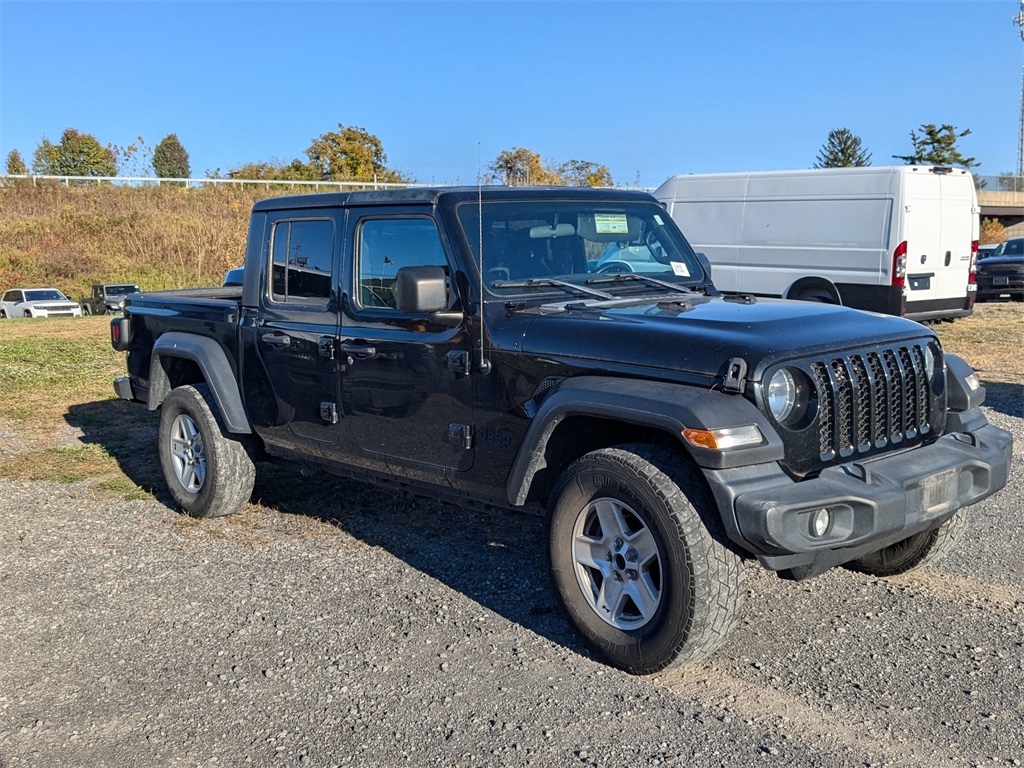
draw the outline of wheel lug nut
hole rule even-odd
[[[617,549],[621,549],[624,543],[622,539],[621,538],[617,538],[614,543],[615,548]]]
[[[638,558],[638,553],[635,548],[631,548],[626,552],[625,556],[627,560],[635,562]]]
[[[626,571],[626,577],[630,580],[636,580],[638,575],[636,570],[630,569]]]
[[[622,575],[619,571],[615,570],[612,575],[613,575],[613,579],[618,582],[620,582],[623,580]]]

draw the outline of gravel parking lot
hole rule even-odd
[[[861,765],[918,766],[1024,765],[1024,519],[1024,408],[1020,386],[1003,385],[990,393],[989,419],[1014,433],[1017,448],[1009,488],[973,509],[969,537],[952,556],[927,571],[886,581],[838,569],[806,583],[783,582],[758,569],[750,580],[743,623],[711,661],[657,678],[634,678],[592,660],[563,620],[546,576],[542,521],[525,515],[474,512],[330,477],[304,479],[310,498],[275,490],[276,470],[266,473],[256,491],[262,502],[232,518],[199,523],[176,514],[159,500],[123,501],[89,483],[0,482],[0,766],[412,765],[453,766]]]

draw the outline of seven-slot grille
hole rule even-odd
[[[818,439],[820,460],[825,461],[924,439],[934,428],[924,342],[908,345],[853,351],[840,356],[810,363],[810,371],[818,396]]]

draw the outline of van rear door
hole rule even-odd
[[[903,238],[907,243],[907,316],[919,320],[963,315],[967,299],[972,243],[975,238],[976,200],[973,179],[968,172],[958,169],[918,167],[906,167],[904,174],[904,217]]]

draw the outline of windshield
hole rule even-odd
[[[33,301],[67,301],[66,297],[59,291],[55,289],[40,289],[36,290],[25,290],[25,300],[30,302]]]
[[[993,256],[1016,255],[1024,253],[1024,239],[1013,239],[1002,242],[991,255]]]
[[[484,282],[491,291],[503,295],[522,293],[523,289],[558,290],[558,280],[580,286],[597,275],[637,274],[682,284],[703,282],[705,275],[693,251],[679,233],[662,207],[652,202],[533,201],[466,203],[458,206],[458,216],[473,251],[474,259],[480,262],[480,244],[482,239]],[[651,287],[652,281],[622,285]]]
[[[127,284],[123,285],[108,285],[106,288],[106,294],[109,296],[116,296],[125,295],[139,291],[138,286],[133,284]]]

